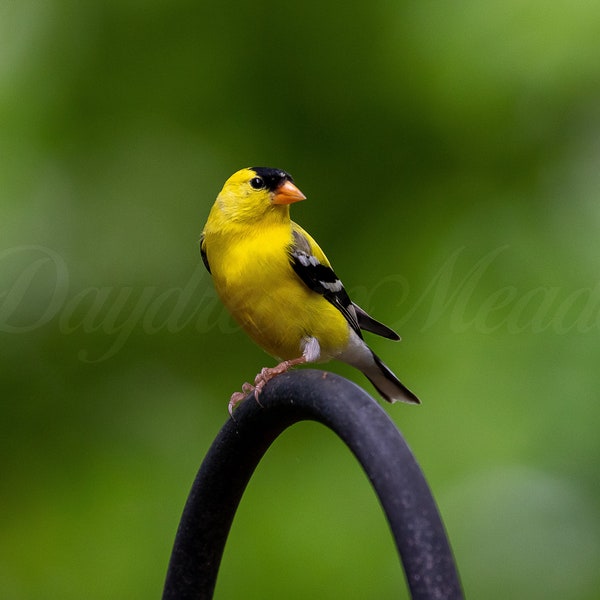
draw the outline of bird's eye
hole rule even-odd
[[[266,186],[262,178],[258,177],[254,177],[254,178],[250,180],[250,185],[253,189],[257,190],[262,189]]]

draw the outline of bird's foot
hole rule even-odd
[[[253,385],[247,382],[242,385],[242,392],[234,392],[231,397],[228,406],[228,411],[231,417],[233,417],[233,411],[240,402],[245,399],[248,394],[254,391],[254,397],[257,403],[262,406],[259,399],[260,394],[267,383],[276,376],[286,372],[292,367],[306,362],[306,358],[303,356],[294,359],[283,361],[274,367],[270,368],[266,367],[262,369],[256,376]]]
[[[234,392],[231,396],[230,400],[228,404],[228,411],[231,417],[233,417],[233,411],[238,404],[247,397],[247,395],[254,391],[255,391],[255,387],[246,381],[242,386],[242,392]]]

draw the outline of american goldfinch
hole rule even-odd
[[[226,307],[249,336],[268,353],[282,362],[272,368],[263,368],[252,384],[244,383],[241,392],[234,393],[229,403],[229,413],[252,390],[257,400],[264,385],[273,377],[296,365],[337,359],[353,366],[363,372],[385,400],[419,403],[418,399],[371,350],[364,341],[361,330],[368,331],[392,340],[401,339],[394,331],[371,317],[351,300],[322,250],[311,236],[290,218],[290,204],[306,199],[287,172],[262,166],[239,170],[226,181],[212,208],[201,236],[201,256],[206,267],[212,276],[217,293]]]

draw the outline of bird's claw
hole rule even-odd
[[[253,392],[256,402],[262,407],[259,397],[264,387],[269,380],[280,372],[275,369],[270,369],[265,367],[255,376],[254,385],[246,382],[242,385],[242,392],[234,392],[231,396],[228,406],[228,411],[231,417],[233,417],[233,411],[239,403],[241,403],[249,394]]]
[[[256,376],[254,382],[254,395],[258,404],[262,406],[260,402],[259,397],[264,387],[271,379],[287,370],[287,366],[283,367],[283,363],[272,368],[264,367]]]
[[[254,382],[254,391],[255,399],[258,401],[260,393],[270,378],[268,375],[268,368],[264,367],[266,368],[261,369],[260,373],[256,375]]]
[[[242,386],[242,392],[247,395],[248,394],[249,394],[255,390],[255,387],[251,384],[247,382],[245,382]]]
[[[242,392],[235,392],[231,395],[230,400],[228,404],[228,411],[231,417],[233,417],[233,411],[239,403],[245,399],[251,392],[255,391],[255,387],[246,381],[242,386]]]
[[[230,400],[228,404],[228,411],[231,417],[233,417],[233,409],[247,396],[241,392],[234,392],[231,396]]]

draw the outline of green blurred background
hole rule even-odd
[[[226,417],[227,397],[271,360],[240,333],[220,307],[199,258],[198,238],[213,199],[230,173],[249,165],[275,166],[289,170],[309,200],[293,208],[294,217],[319,239],[355,301],[404,335],[401,345],[370,337],[370,344],[422,399],[422,407],[385,406],[406,437],[427,476],[445,520],[468,598],[597,599],[600,580],[599,420],[600,356],[600,4],[582,0],[461,2],[204,2],[178,1],[0,2],[0,457],[0,594],[6,599],[152,598],[160,595],[176,527],[195,471]],[[319,425],[305,423],[288,430],[265,456],[244,497],[227,546],[216,591],[216,598],[377,598],[408,597],[388,527],[369,484],[341,442]],[[332,363],[327,367],[374,391],[360,374]]]

